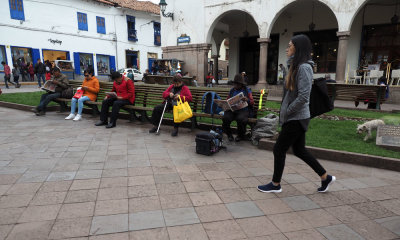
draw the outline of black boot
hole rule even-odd
[[[155,133],[157,131],[157,127],[153,127],[153,128],[149,130],[149,133]]]
[[[178,128],[176,127],[174,127],[174,129],[172,133],[171,132],[171,136],[175,137],[176,136],[178,135]]]
[[[99,126],[108,125],[108,122],[98,121],[100,122],[95,123],[95,126]]]
[[[228,134],[228,139],[231,143],[234,139],[234,138],[232,134]]]
[[[112,122],[111,122],[105,127],[108,128],[112,128],[116,127],[116,124]]]

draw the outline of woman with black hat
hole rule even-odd
[[[228,99],[233,97],[241,93],[244,95],[243,100],[247,102],[249,106],[232,112],[231,110],[225,111],[223,118],[223,131],[227,134],[229,142],[234,140],[230,126],[232,121],[236,121],[237,123],[238,136],[235,139],[237,142],[245,139],[246,127],[248,120],[249,114],[249,110],[254,104],[254,102],[251,90],[246,86],[243,78],[241,74],[236,74],[233,81],[234,87],[229,91]]]

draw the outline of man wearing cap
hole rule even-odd
[[[234,87],[229,91],[228,99],[233,97],[241,93],[244,95],[243,100],[247,102],[249,106],[235,111],[233,112],[230,110],[224,112],[223,121],[223,131],[227,134],[229,142],[234,140],[231,129],[230,125],[232,121],[237,121],[237,128],[238,136],[234,139],[238,142],[245,139],[246,127],[248,120],[250,109],[253,108],[254,101],[251,90],[247,87],[241,74],[236,74],[233,81]]]

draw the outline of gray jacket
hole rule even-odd
[[[313,72],[312,65],[315,64],[311,61],[300,65],[296,78],[296,82],[295,87],[293,91],[287,90],[284,86],[284,90],[283,99],[281,104],[280,115],[280,125],[293,120],[305,120],[307,121],[302,121],[302,125],[305,131],[307,128],[310,116],[309,106],[309,102],[312,84],[313,78]]]

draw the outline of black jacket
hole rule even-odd
[[[45,69],[45,65],[41,62],[39,63],[37,63],[34,68],[35,73],[44,74],[46,72]]]

